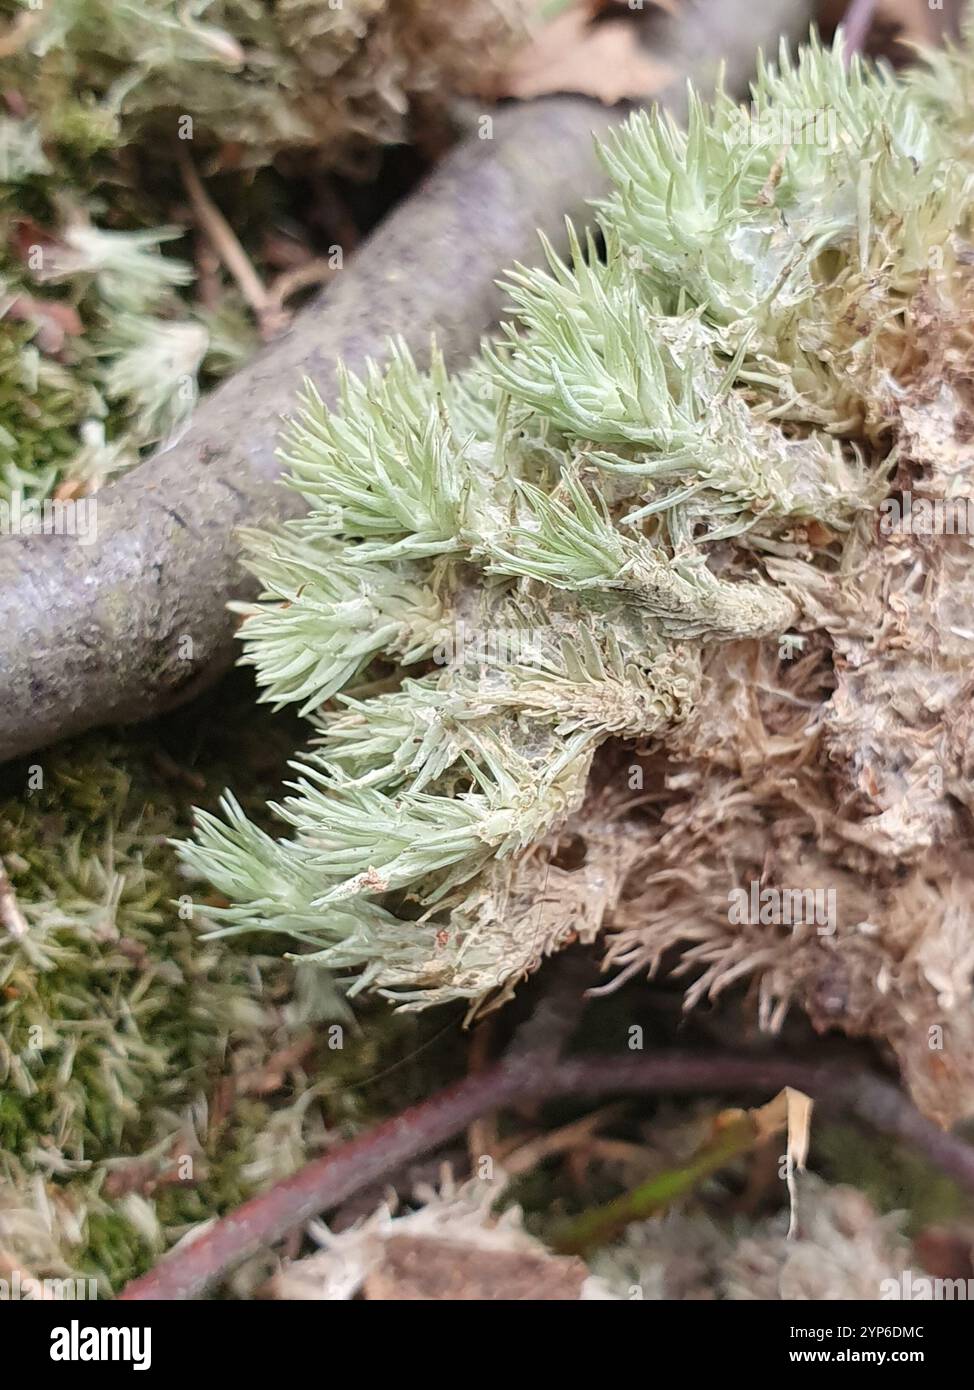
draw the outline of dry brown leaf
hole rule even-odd
[[[456,1241],[400,1234],[386,1241],[381,1262],[365,1277],[364,1296],[368,1301],[574,1301],[580,1299],[589,1271],[579,1258],[550,1255],[542,1251],[483,1249]]]
[[[797,1192],[794,1180],[795,1172],[804,1172],[808,1154],[813,1103],[810,1097],[798,1090],[787,1087],[765,1105],[749,1112],[758,1137],[762,1142],[784,1129],[787,1135],[786,1150],[786,1178],[790,1204],[789,1238],[793,1238],[797,1231]]]
[[[802,1091],[789,1087],[785,1091],[787,1106],[788,1157],[789,1164],[797,1171],[804,1173],[808,1155],[813,1105],[812,1099]]]
[[[544,26],[533,42],[521,51],[501,79],[499,95],[527,99],[554,93],[582,93],[610,105],[626,99],[645,98],[661,91],[674,76],[673,68],[642,46],[636,24],[624,18],[591,24],[586,6],[577,4]]]
[[[786,1176],[790,1205],[789,1237],[794,1238],[797,1233],[798,1209],[795,1172],[805,1172],[809,1146],[813,1100],[803,1092],[786,1087],[787,1121],[787,1153]]]
[[[386,1205],[359,1224],[337,1233],[313,1222],[309,1233],[324,1247],[315,1254],[285,1264],[264,1288],[267,1296],[282,1300],[345,1301],[360,1296],[377,1301],[551,1301],[600,1299],[610,1295],[603,1281],[592,1277],[580,1258],[554,1254],[524,1228],[520,1208],[509,1206],[499,1215],[493,1210],[509,1179],[506,1172],[497,1172],[491,1181],[475,1179],[457,1189],[447,1174],[439,1191],[420,1186],[413,1195],[422,1205],[397,1217]]]
[[[944,27],[944,12],[936,13],[926,0],[879,0],[876,6],[876,21],[896,25],[898,30],[897,40],[905,43],[928,44],[937,42]]]

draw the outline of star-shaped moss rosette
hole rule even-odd
[[[970,42],[939,59],[951,82],[892,75],[813,44],[760,68],[750,107],[692,99],[685,131],[663,113],[636,113],[602,150],[613,189],[597,210],[599,239],[573,237],[567,263],[547,248],[546,269],[515,268],[507,284],[517,316],[466,372],[420,371],[403,349],[362,379],[346,376],[337,409],[328,410],[308,383],[281,450],[309,514],[277,531],[245,536],[247,562],[265,589],[260,603],[246,606],[240,635],[267,702],[299,705],[315,731],[277,812],[291,833],[276,839],[251,824],[228,794],[222,819],[203,813],[183,859],[233,903],[209,916],[219,933],[276,930],[315,959],[412,1008],[449,999],[497,1000],[566,940],[597,935],[641,852],[637,833],[608,813],[599,749],[611,739],[664,747],[693,713],[715,652],[813,627],[806,593],[835,583],[889,486],[901,417],[896,400],[925,350],[917,305],[949,299],[966,278],[970,159],[964,133],[970,107],[937,96],[963,87],[973,63]],[[565,825],[583,834],[589,857],[571,874],[556,855]]]

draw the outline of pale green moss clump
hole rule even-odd
[[[102,148],[123,127],[129,136],[172,134],[177,117],[192,117],[194,139],[206,150],[231,141],[241,163],[261,168],[276,157],[305,149],[328,167],[367,155],[376,146],[408,139],[417,103],[438,111],[445,95],[477,84],[531,11],[527,0],[457,0],[443,7],[418,0],[286,0],[272,5],[245,0],[64,0],[36,8],[23,0],[1,0],[0,12],[18,21],[24,65],[43,90],[43,133],[92,149]]]
[[[246,536],[247,560],[266,590],[240,631],[266,701],[298,704],[315,726],[314,748],[297,758],[291,792],[275,810],[292,834],[277,840],[252,824],[228,795],[223,821],[203,813],[183,857],[234,903],[208,915],[223,934],[273,928],[326,964],[414,1006],[462,996],[476,1002],[508,987],[562,941],[544,916],[551,844],[538,846],[582,805],[595,752],[607,738],[661,738],[692,709],[701,659],[716,643],[784,634],[798,617],[800,596],[768,580],[767,556],[802,556],[829,572],[839,564],[843,535],[884,495],[889,386],[911,352],[911,303],[946,292],[963,269],[972,165],[960,128],[968,116],[931,90],[814,45],[761,70],[749,112],[722,95],[710,107],[693,100],[685,133],[662,114],[636,114],[602,151],[614,188],[598,210],[605,251],[573,239],[569,264],[549,252],[547,270],[516,269],[508,284],[518,318],[468,372],[420,371],[401,349],[387,368],[346,380],[334,411],[308,386],[282,444],[291,484],[312,510],[280,531]],[[943,60],[958,75],[972,65],[970,45]]]
[[[188,243],[172,248],[184,229],[168,225],[187,207],[176,156],[189,154],[212,194],[265,279],[261,256],[267,231],[288,222],[288,183],[271,165],[283,159],[293,180],[319,169],[369,170],[377,147],[408,139],[424,113],[440,120],[445,101],[486,73],[518,30],[527,0],[466,0],[441,7],[422,0],[344,0],[338,7],[319,0],[292,0],[274,6],[245,0],[63,0],[36,6],[24,0],[0,0],[1,76],[7,99],[0,121],[0,452],[0,501],[16,490],[35,495],[89,492],[137,461],[146,449],[184,427],[200,391],[236,368],[260,341],[247,306],[227,274],[210,272],[206,294],[196,298]]]
[[[7,899],[0,941],[0,1277],[93,1277],[104,1295],[145,1269],[190,1227],[238,1204],[260,1187],[291,1172],[326,1143],[393,1110],[418,1081],[393,1063],[417,1047],[416,1029],[379,1027],[359,1037],[325,970],[298,972],[279,958],[201,944],[186,881],[169,840],[187,829],[191,788],[226,774],[228,748],[221,743],[185,769],[157,751],[162,736],[156,729],[128,740],[89,739],[43,759],[41,788],[22,781],[22,768],[7,769],[12,790],[0,800],[3,863],[24,932],[11,932]],[[236,765],[243,749],[249,766],[266,767],[270,731],[249,734],[223,710]],[[359,1084],[392,1064],[393,1093]]]
[[[143,1265],[166,1244],[166,1225],[207,1214],[229,1173],[206,1147],[207,1108],[233,1048],[250,1048],[258,1062],[274,1032],[274,983],[231,954],[200,950],[181,879],[165,839],[181,822],[165,801],[173,789],[133,752],[97,741],[44,761],[42,787],[12,797],[0,806],[5,866],[26,933],[0,935],[0,1249],[5,1260],[41,1276],[79,1270],[99,1278],[105,1290]],[[150,1194],[163,1193],[161,1213]],[[182,1154],[184,1171],[171,1187]]]

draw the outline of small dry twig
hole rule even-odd
[[[845,42],[844,51],[847,64],[853,55],[862,52],[874,20],[876,9],[876,0],[852,0],[842,21]]]
[[[273,338],[286,326],[288,316],[282,305],[281,297],[275,295],[266,288],[235,233],[223,214],[209,196],[187,152],[181,148],[178,156],[182,178],[189,198],[200,226],[256,316],[262,337],[266,340]]]
[[[288,312],[282,307],[290,297],[302,290],[322,285],[335,273],[327,259],[321,258],[314,258],[301,265],[293,267],[283,272],[273,280],[268,291],[268,299],[283,315]]]

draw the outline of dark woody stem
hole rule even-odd
[[[803,1091],[825,1107],[862,1121],[884,1135],[909,1144],[966,1190],[974,1194],[974,1147],[927,1121],[896,1086],[874,1075],[832,1063],[819,1064],[778,1057],[761,1058],[673,1053],[649,1057],[577,1056],[555,1061],[550,1046],[532,1047],[526,1039],[493,1068],[467,1078],[312,1163],[222,1218],[194,1241],[165,1258],[151,1272],[129,1284],[119,1297],[123,1300],[185,1299],[197,1296],[245,1258],[315,1216],[388,1177],[410,1161],[437,1148],[486,1113],[516,1102],[608,1094],[773,1094],[787,1086]]]

